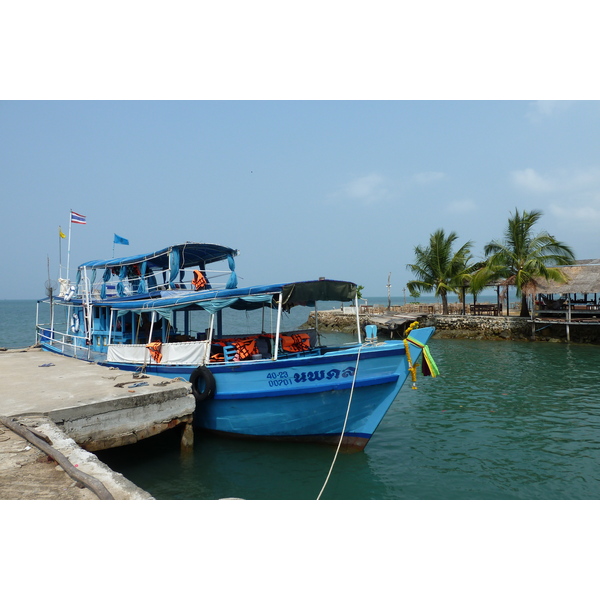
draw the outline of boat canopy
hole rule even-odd
[[[297,305],[313,305],[317,301],[337,301],[344,302],[353,301],[356,296],[357,288],[356,284],[350,282],[322,279],[314,281],[289,283],[282,286],[283,300],[284,309],[290,307]]]
[[[182,244],[174,245],[152,253],[112,259],[89,261],[80,265],[80,269],[84,267],[89,269],[108,268],[114,268],[147,262],[149,267],[165,270],[173,266],[171,255],[177,258],[178,268],[183,269],[194,266],[203,265],[227,259],[233,259],[239,251],[221,245],[191,242],[187,242]]]
[[[155,311],[172,321],[172,311],[183,310],[204,310],[213,314],[225,308],[232,308],[238,310],[252,310],[264,307],[277,307],[276,295],[282,294],[283,309],[288,310],[297,305],[314,306],[316,301],[332,301],[349,302],[355,299],[357,288],[356,284],[349,282],[322,279],[317,281],[298,282],[241,288],[182,293],[181,291],[163,291],[160,298],[133,300],[122,298],[97,303],[97,305],[107,305],[118,310],[120,315],[128,311],[139,312]]]
[[[168,273],[168,288],[177,287],[177,278],[183,279],[185,268],[192,267],[204,272],[207,264],[227,260],[230,271],[230,275],[225,287],[234,290],[237,286],[237,276],[235,272],[235,257],[239,251],[221,245],[190,242],[182,244],[174,245],[152,253],[114,259],[89,261],[80,265],[77,271],[77,283],[79,284],[85,269],[91,270],[91,283],[95,282],[97,269],[104,268],[103,283],[100,294],[102,298],[106,298],[106,284],[113,275],[118,276],[119,282],[117,289],[119,296],[125,296],[124,279],[132,277],[130,271],[133,271],[133,279],[138,281],[135,289],[136,293],[144,294],[149,291],[147,280],[152,288],[157,287],[154,275],[157,271],[163,273],[163,282],[166,283],[166,273]]]

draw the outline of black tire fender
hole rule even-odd
[[[204,366],[198,366],[192,373],[189,380],[192,386],[192,392],[197,402],[201,402],[213,398],[216,390],[216,384],[214,376],[208,368]]]

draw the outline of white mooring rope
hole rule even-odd
[[[358,349],[355,371],[352,382],[348,404],[340,438],[334,457],[327,476],[322,488],[316,500],[320,500],[323,493],[328,482],[340,450],[347,423],[352,401],[355,384],[356,381],[362,345]]]

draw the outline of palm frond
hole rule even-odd
[[[570,264],[574,259],[574,253],[569,246],[557,240],[545,231],[534,234],[532,230],[541,217],[543,212],[537,210],[520,212],[516,208],[514,214],[509,219],[502,240],[495,240],[487,244],[484,248],[487,265],[486,269],[481,271],[475,283],[479,285],[494,272],[505,279],[505,283],[516,286],[518,294],[529,293],[535,289],[537,279],[553,279],[562,276],[561,272],[553,267],[560,265]]]

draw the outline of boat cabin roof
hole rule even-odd
[[[284,310],[288,310],[294,306],[300,305],[313,306],[316,301],[330,301],[349,302],[354,300],[357,289],[357,285],[351,282],[323,279],[312,281],[297,282],[230,289],[198,291],[169,290],[161,292],[160,298],[137,298],[117,297],[94,303],[124,310],[148,311],[162,308],[176,310],[195,308],[204,309],[213,312],[228,307],[240,310],[250,310],[268,306],[274,306],[273,296],[281,292]]]
[[[179,269],[183,269],[194,266],[203,265],[224,260],[230,257],[234,257],[238,254],[237,250],[221,245],[205,243],[187,242],[186,243],[174,245],[155,252],[122,258],[116,258],[105,260],[95,260],[82,263],[78,268],[88,268],[92,269],[103,268],[113,268],[140,263],[147,261],[151,267],[164,270],[170,267],[170,255],[175,251],[179,253],[180,259]]]

